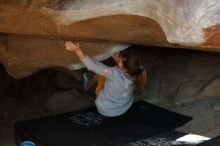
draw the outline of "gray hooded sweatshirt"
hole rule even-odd
[[[92,60],[89,56],[86,56],[82,61],[87,68],[88,70],[92,71],[97,74],[105,77],[105,83],[98,96],[96,97],[95,104],[99,113],[105,116],[114,117],[114,116],[118,116],[123,114],[131,107],[133,100],[133,88],[134,90],[133,82],[133,78],[128,74],[124,72],[119,68],[117,66],[111,67],[109,67],[99,62],[96,62]]]

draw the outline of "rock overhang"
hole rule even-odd
[[[1,51],[2,53],[0,61],[3,63],[9,74],[16,78],[21,78],[32,74],[44,68],[57,66],[67,68],[73,70],[79,68],[79,60],[65,52],[63,44],[66,40],[79,41],[88,45],[83,49],[98,60],[103,60],[112,55],[112,53],[125,49],[132,44],[159,46],[181,48],[186,48],[211,51],[220,51],[218,24],[220,20],[219,10],[220,4],[217,0],[210,1],[202,0],[198,1],[188,0],[181,1],[173,0],[169,0],[165,2],[161,0],[152,1],[148,0],[124,0],[120,1],[112,0],[107,1],[97,0],[92,2],[88,0],[60,1],[43,0],[39,1],[32,0],[26,1],[18,1],[8,0],[10,1],[0,3],[0,19],[2,22],[0,25],[0,32],[7,34],[7,42],[1,45]],[[70,62],[75,63],[75,65],[70,65]]]

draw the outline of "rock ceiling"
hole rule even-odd
[[[220,14],[220,1],[218,0],[131,0],[61,0],[0,0],[0,61],[5,67],[8,73],[15,78],[22,78],[35,73],[44,68],[60,68],[74,70],[82,67],[76,56],[64,50],[64,42],[67,40],[78,41],[86,53],[98,60],[106,59],[116,52],[125,49],[133,44],[137,44],[149,46],[158,46],[195,49],[220,52],[219,30]]]

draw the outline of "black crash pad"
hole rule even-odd
[[[16,144],[19,145],[22,141],[26,141],[26,140],[34,142],[38,146],[122,146],[135,141],[161,133],[169,131],[178,127],[186,123],[192,119],[192,118],[169,111],[154,105],[148,103],[144,101],[140,101],[132,105],[132,107],[123,115],[118,117],[110,118],[105,117],[98,114],[95,107],[84,110],[70,112],[31,120],[19,121],[15,123],[15,128]]]
[[[164,132],[151,136],[143,138],[133,142],[126,144],[122,146],[194,146],[197,144],[193,144],[188,142],[184,142],[176,141],[176,139],[177,139],[188,134],[189,133],[180,132],[172,130],[170,131]]]

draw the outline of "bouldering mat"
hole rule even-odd
[[[18,145],[24,141],[31,141],[37,145],[35,146],[115,146],[119,145],[122,146],[126,144],[140,140],[140,139],[148,137],[171,130],[180,126],[186,123],[192,119],[191,117],[185,116],[162,108],[148,103],[144,101],[140,101],[133,104],[131,108],[123,115],[118,117],[110,118],[98,114],[95,107],[84,110],[70,112],[54,115],[47,117],[43,117],[36,119],[27,120],[23,121],[19,121],[15,123],[15,128],[16,144]]]
[[[133,142],[126,144],[122,146],[195,146],[196,144],[189,143],[185,142],[176,141],[176,139],[177,139],[188,134],[188,133],[181,132],[173,130],[165,132],[164,132],[151,136],[146,137]]]

